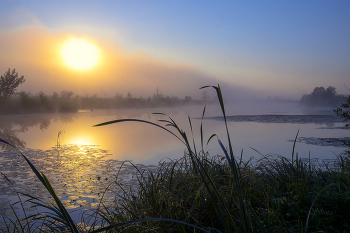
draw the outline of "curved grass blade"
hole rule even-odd
[[[292,154],[292,165],[294,161],[294,154],[296,142],[300,129],[299,129],[296,136],[294,140]]]
[[[228,142],[229,144],[230,158],[232,162],[234,173],[236,188],[238,192],[239,200],[240,211],[241,217],[243,220],[243,224],[245,232],[248,233],[250,232],[248,224],[247,211],[244,204],[243,197],[239,180],[239,172],[236,161],[233,154],[232,146],[228,129],[227,124],[227,122],[225,110],[220,86],[219,83],[217,87],[213,86],[210,87],[212,87],[216,90],[217,96],[218,97],[222,112],[224,119]],[[201,88],[206,88],[210,86],[205,86]]]
[[[260,229],[263,233],[267,233],[266,229],[265,228],[262,224],[261,221],[260,221],[252,207],[248,204],[247,205],[248,207],[253,217],[253,218],[259,227]]]
[[[230,156],[229,156],[227,151],[219,138],[217,137],[219,143],[226,157],[226,159],[227,159],[229,163],[231,168],[231,171],[234,175],[234,167],[231,159]]]
[[[173,123],[167,120],[157,120],[160,122],[165,122],[169,124],[171,124]]]
[[[203,181],[204,182],[213,202],[219,216],[227,231],[227,232],[231,232],[225,221],[220,209],[215,201],[215,197],[211,191],[210,187],[209,186],[206,182],[203,174],[200,170],[204,170],[204,172],[209,180],[212,186],[215,193],[219,199],[222,206],[227,213],[230,219],[231,224],[235,229],[237,231],[234,224],[233,220],[228,210],[221,197],[216,189],[214,184],[207,173],[206,174],[204,169],[205,169],[196,156],[194,156],[187,138],[186,133],[181,130],[180,129],[173,120],[169,117],[170,120],[174,123],[174,127],[178,130],[184,141],[180,140],[181,141],[185,144],[191,156],[191,158],[193,162],[193,164],[198,164],[198,162],[201,166],[201,169],[198,166],[197,169],[199,171]],[[177,136],[170,131],[165,128],[154,123],[135,119],[131,119],[130,121],[135,121],[147,123],[154,125],[163,129],[169,132],[178,138]],[[97,126],[109,124],[116,123],[124,121],[128,121],[128,119],[124,119],[120,120],[103,123],[98,125]],[[167,115],[160,113],[156,113],[162,115]]]
[[[203,165],[199,159],[195,156],[194,156],[192,151],[189,145],[186,134],[184,133],[183,132],[183,137],[186,143],[188,151],[194,165],[198,171],[205,186],[207,190],[217,212],[223,225],[227,232],[230,232],[230,229],[226,222],[222,213],[222,208],[221,210],[215,201],[216,196],[219,201],[221,205],[221,206],[224,210],[226,212],[231,224],[236,232],[237,232],[234,222],[221,196],[216,188],[214,183],[207,172],[206,171]],[[206,180],[207,179],[208,180],[215,194],[216,195],[213,194],[211,189],[209,185]]]
[[[203,141],[203,120],[206,108],[206,105],[205,105],[203,110],[201,122],[200,128],[201,142],[202,151],[204,154]]]
[[[335,183],[332,183],[328,185],[321,190],[317,195],[313,201],[308,213],[307,220],[305,226],[305,230],[304,228],[305,233],[307,233],[308,229],[308,225],[311,212],[312,209],[314,204],[319,196],[320,196],[322,192],[328,188],[333,185],[335,185]]]
[[[16,147],[4,140],[0,139],[0,142],[2,142],[10,146],[20,153],[22,156],[26,161],[28,163],[32,170],[35,174],[37,177],[45,187],[46,188],[47,188],[46,184],[43,178],[34,166],[21,151],[19,151]]]
[[[64,219],[65,219],[66,223],[73,233],[74,232],[78,232],[78,231],[74,223],[69,214],[55,193],[49,181],[46,176],[42,173],[41,173],[44,180],[47,186],[47,189],[52,197],[53,197],[59,209],[61,214],[62,214]]]
[[[22,232],[24,232],[24,229],[18,216],[18,215],[13,207],[13,206],[9,201],[8,203],[12,211],[15,216],[17,222],[18,222]]]
[[[236,232],[237,232],[234,222],[231,215],[230,215],[229,211],[217,189],[216,188],[214,183],[205,169],[201,162],[197,159],[196,163],[197,167],[199,163],[199,165],[198,170],[202,180],[208,192],[216,210],[227,232],[230,232],[230,230],[224,219],[224,217],[222,213],[222,211],[215,201],[216,196],[219,201],[221,205],[221,206],[226,213],[229,218],[231,224]],[[210,186],[211,186],[215,194],[215,196],[212,192]],[[207,180],[208,178],[209,184],[207,182],[205,178],[206,176]]]
[[[143,120],[135,119],[119,119],[121,120],[116,120],[105,122],[92,126],[93,127],[95,127],[107,125],[116,123],[125,122],[129,122],[127,121],[134,122],[140,122],[150,124],[156,126],[165,130],[174,136],[178,139],[183,143],[185,144],[179,137],[169,130],[162,126],[158,124],[151,122]]]
[[[214,134],[212,135],[211,135],[207,142],[207,146],[208,145],[210,141],[210,140],[214,137],[218,135]]]
[[[13,184],[9,179],[4,173],[0,172],[1,176],[11,185],[16,193],[17,197],[18,197],[19,201],[14,203],[13,205],[17,205],[15,204],[20,203],[21,207],[25,217],[24,220],[26,220],[28,227],[29,225],[29,223],[27,218],[27,214],[24,208],[23,203],[19,194],[21,193],[19,192],[18,192]],[[17,215],[15,211],[14,213],[17,218]],[[13,209],[11,204],[9,203],[12,209]],[[21,226],[22,227],[21,223],[20,222],[19,220],[19,222]],[[22,230],[23,232],[23,229]]]
[[[7,142],[7,141],[0,139],[0,142],[2,142],[10,146],[19,152],[29,165],[34,173],[49,192],[53,198],[54,198],[56,203],[61,211],[61,213],[65,218],[67,220],[66,223],[68,223],[73,232],[78,232],[73,221],[68,213],[54,192],[49,182],[43,173],[40,174],[32,163],[28,160],[26,156],[14,146]]]
[[[192,125],[191,121],[190,116],[188,116],[190,127],[192,135],[193,143],[193,144],[195,155],[197,155],[196,147],[194,139]]]

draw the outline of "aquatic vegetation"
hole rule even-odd
[[[170,118],[159,120],[167,126],[137,119],[123,119],[101,123],[95,126],[102,126],[125,122],[135,122],[152,125],[170,133],[185,145],[186,151],[184,157],[178,160],[162,160],[157,167],[147,168],[121,162],[116,170],[106,170],[116,176],[113,182],[105,182],[99,194],[101,198],[96,203],[94,211],[84,213],[79,224],[74,222],[68,210],[69,201],[75,200],[78,196],[70,196],[67,201],[62,199],[54,184],[55,180],[50,181],[43,173],[39,173],[37,169],[23,152],[19,152],[44,187],[51,200],[47,202],[30,195],[28,202],[42,210],[38,213],[23,219],[13,218],[6,221],[12,232],[28,232],[49,230],[59,232],[103,232],[143,232],[147,231],[160,232],[292,232],[338,231],[350,231],[350,197],[350,159],[345,155],[339,155],[336,160],[322,165],[320,161],[300,159],[295,149],[298,134],[294,141],[291,159],[261,155],[263,159],[243,161],[243,150],[239,158],[234,156],[220,87],[213,87],[216,91],[223,115],[228,145],[224,146],[223,142],[214,134],[206,141],[203,137],[204,128],[201,122],[200,128],[201,146],[196,146],[193,136],[192,123],[189,117],[192,139]],[[123,170],[127,166],[133,166],[136,172],[133,186],[127,186],[122,182]],[[223,156],[210,156],[204,149],[205,145],[216,139],[223,151]],[[65,154],[60,147],[60,160],[56,158],[63,166],[75,168],[64,158]],[[94,182],[102,182],[112,178],[97,174]],[[114,193],[114,200],[109,197],[109,189],[119,191]],[[84,168],[85,162],[70,161]],[[92,158],[91,166],[99,164]],[[79,205],[85,205],[87,201],[81,200]],[[95,184],[87,182],[88,187]],[[205,114],[205,107],[202,116],[202,121]],[[7,141],[0,141],[11,146]]]

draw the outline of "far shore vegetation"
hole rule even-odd
[[[42,91],[37,94],[32,94],[26,91],[16,92],[17,87],[26,81],[23,76],[19,77],[15,69],[8,69],[8,71],[0,77],[0,114],[25,114],[30,113],[75,112],[79,109],[86,109],[90,110],[99,109],[141,108],[172,107],[184,105],[207,104],[215,102],[215,100],[207,98],[208,97],[205,91],[200,100],[195,100],[190,96],[186,96],[182,99],[176,96],[166,96],[157,86],[153,96],[144,98],[145,97],[134,97],[129,91],[124,97],[122,93],[117,93],[112,97],[100,97],[95,94],[91,96],[74,95],[74,92],[67,90],[62,91],[59,93],[55,92],[50,95],[48,95]]]
[[[74,92],[65,90],[60,93],[55,92],[51,95],[46,95],[45,93],[41,92],[35,95],[23,91],[6,99],[0,99],[0,114],[16,114],[39,113],[47,113],[58,112],[62,113],[69,112],[75,112],[79,109],[84,109],[93,111],[95,109],[111,109],[134,108],[144,108],[167,107],[173,107],[185,105],[208,104],[214,101],[212,100],[195,100],[190,97],[192,96],[186,96],[183,100],[175,96],[167,96],[159,93],[147,98],[139,97],[140,98],[133,97],[129,91],[125,97],[123,95],[118,93],[113,97],[98,97],[97,95],[85,96],[74,95]]]
[[[302,106],[309,107],[325,107],[336,108],[340,106],[341,104],[345,102],[348,97],[345,95],[337,94],[336,88],[332,86],[325,88],[322,86],[320,87],[315,87],[313,91],[309,94],[304,94],[301,99],[300,101],[300,105]]]
[[[64,90],[59,93],[55,92],[48,94],[42,91],[36,94],[32,94],[26,91],[16,92],[17,87],[26,81],[23,75],[19,77],[18,72],[14,69],[8,69],[0,78],[0,114],[17,114],[40,113],[50,113],[57,112],[61,113],[76,112],[80,109],[90,110],[99,109],[113,109],[138,108],[173,107],[187,105],[199,105],[217,103],[217,96],[213,99],[209,97],[206,91],[203,92],[201,99],[193,100],[191,96],[186,96],[182,99],[176,96],[171,96],[165,95],[157,86],[152,97],[135,97],[132,93],[128,92],[124,95],[121,93],[117,93],[112,97],[105,96],[101,97],[95,94],[89,96],[75,95],[73,91]],[[299,103],[302,108],[312,108],[316,107],[335,108],[339,108],[341,104],[346,102],[347,95],[337,94],[336,88],[330,86],[326,88],[322,87],[315,87],[313,91],[309,94],[304,94],[300,100]],[[283,100],[278,97],[271,98],[270,95],[267,99],[267,103],[278,103],[282,104],[291,103],[297,102],[292,100]]]

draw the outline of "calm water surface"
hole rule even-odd
[[[110,159],[123,160],[130,160],[136,163],[149,164],[156,164],[163,158],[178,158],[184,155],[184,145],[173,136],[163,130],[151,125],[135,122],[127,122],[99,127],[91,127],[96,124],[117,119],[130,118],[145,120],[162,125],[166,125],[158,120],[167,118],[165,117],[151,114],[155,112],[162,112],[172,117],[183,130],[190,136],[188,116],[191,117],[195,139],[199,147],[199,132],[203,107],[195,106],[194,107],[158,109],[113,110],[81,112],[73,114],[33,115],[19,116],[6,116],[0,118],[1,138],[9,141],[19,147],[34,149],[47,150],[59,143],[63,145],[93,145],[108,152],[106,157]],[[324,123],[320,122],[307,124],[293,123],[283,123],[247,122],[227,122],[230,132],[235,154],[239,155],[242,149],[244,158],[259,157],[258,153],[250,148],[254,148],[263,154],[276,154],[289,157],[291,153],[294,139],[299,129],[299,137],[340,138],[349,136],[349,130],[339,129],[345,123]],[[325,146],[297,143],[296,149],[301,157],[308,157],[310,151],[311,157],[324,158],[331,158],[343,151],[345,147],[333,146]],[[207,119],[203,121],[204,133],[204,139],[208,139],[214,133],[218,135],[222,141],[226,140],[224,125],[223,121]],[[272,106],[268,108],[248,111],[241,108],[239,112],[233,108],[228,108],[228,116],[238,112],[238,115],[253,114],[276,114]],[[220,116],[220,109],[215,106],[208,106],[206,110],[206,116]],[[206,148],[213,154],[222,154],[216,142],[212,140]],[[301,114],[295,105],[293,110],[287,107],[279,114]],[[60,130],[62,134],[58,137]],[[281,110],[280,106],[277,110]]]
[[[100,110],[80,112],[72,114],[56,114],[13,116],[0,116],[0,138],[6,140],[20,148],[37,167],[39,171],[43,171],[53,183],[56,191],[67,208],[72,209],[87,207],[95,207],[105,187],[112,181],[116,180],[127,187],[132,188],[134,184],[132,179],[138,174],[129,163],[125,166],[117,178],[116,174],[123,161],[128,160],[145,169],[156,169],[152,165],[156,165],[160,160],[168,158],[175,159],[184,156],[185,146],[172,135],[159,128],[149,125],[136,122],[128,122],[99,127],[92,127],[93,125],[112,120],[127,118],[140,119],[164,125],[160,120],[168,119],[166,117],[152,114],[154,112],[162,112],[168,115],[191,137],[187,116],[191,117],[194,137],[198,148],[200,147],[200,126],[203,107],[199,106],[180,108],[154,109],[120,110]],[[256,121],[244,116],[238,121],[229,121],[228,125],[235,155],[239,156],[243,149],[243,159],[262,157],[255,150],[265,155],[271,154],[291,157],[294,138],[299,130],[299,138],[304,139],[296,144],[296,150],[300,157],[308,158],[310,152],[311,158],[329,159],[340,153],[346,148],[340,144],[334,143],[329,139],[349,137],[350,131],[342,128],[345,124],[340,121],[334,121],[334,117],[325,118],[308,123],[296,121],[291,117],[279,124],[281,117],[276,116],[270,116],[265,120],[258,116]],[[0,213],[11,216],[10,209],[6,205],[9,199],[15,201],[16,197],[14,187],[18,191],[47,197],[47,193],[38,182],[22,158],[16,156],[14,151],[9,151],[7,147],[3,145],[0,155],[0,171],[13,181],[14,185],[7,184],[3,179],[0,183],[0,204],[3,208]],[[227,106],[227,115],[256,115],[260,114],[289,115],[298,115],[302,114],[297,106],[276,106],[253,108],[245,108],[245,106]],[[203,120],[204,138],[205,142],[215,132],[227,146],[224,122],[218,118],[208,118]],[[212,140],[205,148],[212,155],[223,154],[216,140]],[[206,116],[211,117],[221,116],[219,106],[209,105],[206,110]],[[105,199],[113,200],[118,187],[112,187]]]

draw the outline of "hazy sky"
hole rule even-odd
[[[325,1],[321,0],[297,1],[163,1],[150,0],[146,1],[86,1],[14,1],[1,0],[0,17],[0,75],[10,68],[14,68],[27,79],[20,89],[36,93],[43,89],[47,94],[67,89],[79,94],[105,94],[112,96],[117,92],[125,95],[129,91],[135,96],[149,96],[153,94],[157,86],[167,95],[177,95],[182,98],[186,95],[199,96],[199,86],[222,84],[231,93],[246,93],[261,96],[277,96],[298,99],[305,93],[309,93],[317,86],[335,86],[339,94],[349,94],[344,85],[350,86],[350,0]],[[98,63],[90,69],[81,71],[74,70],[65,64],[61,55],[62,46],[71,38],[81,39],[94,45],[99,51]]]

